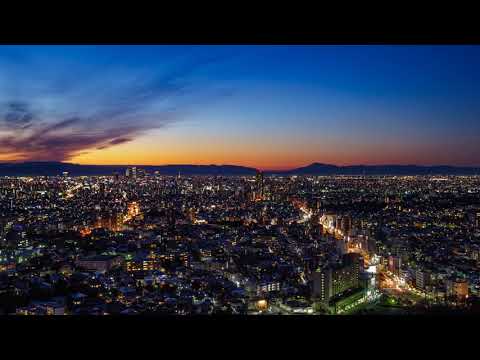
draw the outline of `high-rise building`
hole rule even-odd
[[[343,255],[342,264],[331,265],[321,271],[313,273],[313,296],[326,303],[335,297],[340,295],[350,289],[355,289],[359,287],[360,270],[361,258],[359,254],[351,253]]]
[[[396,275],[398,275],[400,274],[401,264],[401,258],[398,256],[389,256],[388,261],[388,270],[392,273]]]
[[[343,234],[348,235],[350,231],[352,226],[351,217],[349,216],[343,216],[341,222],[341,229],[343,233]]]
[[[264,177],[263,172],[259,171],[257,171],[256,178],[256,189],[261,199],[264,195]]]
[[[415,272],[415,284],[418,289],[425,290],[426,286],[430,285],[430,272],[423,270],[417,269]]]
[[[347,252],[347,244],[345,238],[340,239],[336,240],[335,239],[337,253],[341,256],[345,255]]]
[[[340,229],[341,231],[342,225],[342,218],[337,218],[336,221],[335,226],[335,230],[339,231]]]
[[[464,300],[468,297],[469,293],[468,281],[463,279],[457,279],[455,280],[447,280],[446,283],[447,296],[454,297],[458,300]]]
[[[368,252],[371,254],[376,254],[377,252],[377,247],[375,238],[368,236],[367,243]]]

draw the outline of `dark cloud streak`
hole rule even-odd
[[[16,159],[27,161],[36,160],[65,161],[94,149],[101,150],[133,141],[150,130],[162,128],[180,120],[180,114],[171,104],[167,107],[158,105],[174,101],[188,92],[188,76],[201,67],[212,63],[215,59],[199,60],[182,65],[161,76],[153,76],[142,81],[133,81],[124,86],[117,87],[111,96],[105,97],[98,96],[94,109],[86,108],[85,110],[62,116],[57,113],[52,116],[35,108],[36,103],[27,99],[17,99],[0,104],[0,154],[15,155]],[[63,95],[53,88],[54,100],[67,101],[75,101],[75,94],[83,94],[91,88],[90,84],[84,84],[80,81],[75,88],[68,84],[69,92]],[[100,82],[96,86],[99,93],[106,92]],[[95,91],[90,91],[90,97],[96,99]],[[54,78],[56,84],[63,82]]]

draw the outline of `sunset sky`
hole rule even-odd
[[[480,46],[198,46],[0,46],[0,161],[65,161],[86,164],[137,164],[148,165],[177,164],[234,164],[269,169],[284,169],[320,162],[340,165],[365,164],[480,165]]]

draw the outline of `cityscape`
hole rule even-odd
[[[1,179],[1,303],[4,314],[47,315],[169,314],[174,315],[217,314],[261,315],[420,314],[435,310],[466,311],[476,308],[480,289],[480,176],[266,176],[260,171],[254,176],[161,176],[132,166],[123,174],[108,176],[92,176],[6,177]]]
[[[480,313],[480,129],[478,119],[478,72],[471,71],[480,63],[480,49],[476,46],[74,46],[1,46],[0,56],[0,315],[20,315],[273,316],[392,316]]]

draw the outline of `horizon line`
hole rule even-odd
[[[245,165],[233,164],[226,163],[220,164],[211,163],[207,164],[198,164],[192,163],[174,164],[175,163],[164,164],[88,164],[65,161],[37,160],[33,160],[29,161],[6,161],[0,162],[0,165],[9,164],[47,163],[53,163],[86,166],[100,166],[137,167],[151,167],[174,166],[234,166],[254,169],[254,170],[274,172],[275,171],[290,171],[315,165],[332,166],[341,168],[346,167],[364,166],[365,167],[388,166],[397,166],[434,167],[443,167],[466,168],[480,168],[480,165],[463,165],[441,164],[400,164],[390,163],[368,164],[351,164],[341,165],[329,163],[313,162],[306,165],[300,165],[292,167],[257,167]]]

